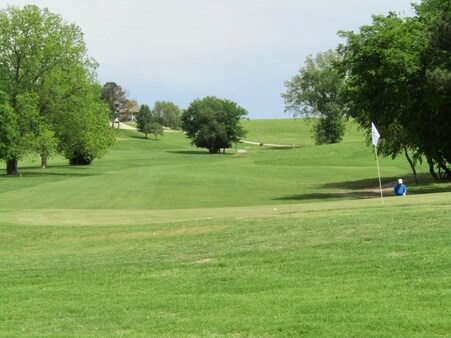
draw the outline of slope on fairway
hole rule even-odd
[[[39,209],[147,210],[193,209],[284,204],[335,199],[378,196],[373,190],[378,184],[373,154],[370,148],[366,147],[361,134],[359,142],[346,140],[341,144],[278,150],[264,147],[250,146],[243,152],[232,149],[225,154],[211,155],[205,150],[193,148],[182,133],[168,133],[160,140],[145,140],[138,132],[126,131],[107,156],[86,167],[70,167],[61,159],[52,160],[48,169],[44,170],[29,165],[21,168],[21,178],[11,178],[0,175],[0,192],[1,208],[6,210]],[[399,175],[408,173],[408,166],[404,160],[384,160],[380,162],[385,181],[389,184]],[[283,129],[278,135],[279,140],[285,142]],[[351,133],[348,137],[354,139],[356,135]],[[291,122],[297,126],[301,121]],[[291,124],[284,122],[287,127]]]

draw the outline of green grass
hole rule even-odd
[[[109,155],[87,167],[68,167],[64,159],[53,159],[46,170],[37,169],[35,161],[21,162],[21,177],[0,177],[0,336],[9,337],[282,337],[296,336],[317,337],[445,337],[451,332],[449,227],[451,216],[451,184],[434,184],[420,167],[423,185],[412,184],[406,161],[381,159],[381,171],[386,192],[383,206],[379,198],[377,173],[371,148],[367,148],[360,133],[353,126],[342,144],[316,147],[311,144],[309,127],[300,120],[248,121],[249,140],[257,140],[272,128],[272,137],[267,142],[300,144],[298,149],[275,149],[249,145],[246,152],[229,151],[224,155],[212,155],[192,147],[182,133],[168,133],[160,140],[143,140],[137,132],[124,131]],[[394,180],[400,176],[408,182],[409,195],[402,198],[389,197]],[[299,123],[301,135],[295,135]]]
[[[0,330],[3,336],[205,336],[289,336],[334,337],[353,336],[440,337],[449,333],[450,298],[449,251],[449,204],[425,206],[404,205],[401,211],[394,207],[351,208],[309,211],[272,217],[226,218],[147,225],[70,227],[6,225],[1,227],[2,255]]]
[[[52,159],[47,170],[36,168],[37,163],[20,163],[21,178],[0,175],[0,188],[1,210],[87,209],[92,210],[160,210],[214,208],[240,206],[254,206],[318,201],[378,197],[378,181],[374,156],[371,149],[364,144],[363,137],[356,132],[349,134],[343,144],[316,146],[308,145],[295,149],[284,149],[239,145],[245,152],[230,150],[224,155],[213,156],[204,150],[192,147],[181,132],[166,133],[162,140],[143,139],[140,133],[125,130],[112,150],[104,159],[94,161],[93,165],[86,167],[69,167],[63,159]],[[409,185],[409,191],[414,193],[416,188],[409,179],[410,171],[407,162],[401,158],[397,160],[380,159],[383,182],[388,194],[398,177],[403,177]],[[301,120],[275,120],[275,122],[293,126],[301,125],[300,139],[312,137]],[[285,133],[287,127],[280,130],[278,136],[272,130],[272,135],[282,142],[292,141]],[[259,125],[261,121],[250,121],[255,123]],[[269,121],[262,121],[267,126]],[[352,140],[360,136],[358,141]]]
[[[314,145],[314,140],[312,137],[313,119],[305,119],[293,118],[291,119],[250,120],[243,120],[242,123],[247,133],[245,140],[257,142],[261,143],[294,145],[302,147]],[[347,130],[344,137],[343,143],[359,141],[360,143],[363,138],[363,132],[358,129],[357,123],[350,121],[347,125]]]

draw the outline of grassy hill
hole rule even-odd
[[[246,139],[261,143],[294,145],[299,146],[313,146],[314,142],[312,132],[313,122],[307,119],[293,118],[289,119],[252,120],[243,120],[242,123],[247,132]],[[351,121],[347,125],[347,127],[343,143],[353,142],[357,141],[361,142],[363,138],[363,132],[357,128],[359,126]]]
[[[159,140],[146,140],[136,131],[122,131],[108,156],[86,167],[69,167],[64,159],[51,159],[49,169],[41,170],[34,161],[21,162],[21,177],[0,177],[0,337],[57,337],[66,336],[89,337],[282,337],[295,336],[318,337],[444,337],[451,331],[449,226],[451,217],[451,185],[431,183],[425,168],[419,168],[423,184],[416,187],[410,180],[409,168],[405,160],[380,159],[382,179],[387,190],[383,206],[380,200],[374,155],[355,126],[350,125],[343,144],[314,146],[305,120],[277,120],[245,121],[249,141],[296,145],[296,149],[240,144],[223,155],[210,155],[207,151],[193,148],[182,133],[170,132]],[[403,198],[391,197],[391,187],[399,176],[408,182],[409,195]]]
[[[292,149],[262,147],[244,144],[238,145],[239,151],[232,149],[224,155],[212,156],[205,150],[192,147],[184,135],[178,132],[167,133],[161,140],[144,139],[135,131],[124,131],[111,151],[104,159],[96,160],[93,165],[85,167],[70,167],[63,159],[52,159],[47,170],[37,169],[37,163],[21,163],[21,178],[11,178],[1,174],[0,197],[3,210],[16,210],[33,209],[144,210],[211,208],[299,203],[300,202],[378,197],[378,183],[376,165],[372,149],[366,146],[362,135],[352,126],[343,143],[316,147],[311,144],[310,126],[306,126],[304,120],[245,121],[249,140],[267,141],[265,136],[268,132],[268,142],[294,143],[300,148]],[[390,189],[398,177],[405,178],[412,193],[417,188],[409,181],[410,171],[406,161],[401,158],[396,160],[384,159],[380,161],[383,183]]]

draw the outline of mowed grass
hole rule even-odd
[[[450,317],[449,230],[450,210],[443,195],[441,204],[423,206],[411,205],[385,207],[333,209],[265,217],[244,217],[129,226],[73,226],[69,227],[8,225],[1,226],[0,335],[7,336],[147,337],[152,336],[178,337],[283,336],[334,337],[443,337],[450,333]]]
[[[124,337],[292,337],[444,337],[451,333],[450,316],[450,184],[432,184],[421,168],[423,184],[415,187],[410,181],[408,166],[401,160],[381,159],[381,173],[387,190],[383,206],[380,200],[374,157],[357,130],[351,131],[341,145],[314,147],[303,134],[296,142],[301,148],[285,149],[238,145],[243,152],[229,151],[224,155],[212,155],[192,147],[182,133],[167,133],[160,141],[144,140],[134,131],[124,132],[108,156],[88,167],[68,167],[63,159],[54,159],[44,172],[31,162],[21,169],[22,177],[12,178],[0,175],[0,336],[11,337]],[[399,175],[407,179],[410,194],[404,198],[388,197],[393,182]],[[277,138],[283,144],[293,140],[285,137],[282,127]],[[264,129],[270,127],[270,121],[254,121]]]
[[[86,167],[70,167],[64,159],[52,159],[47,170],[40,170],[36,163],[20,162],[21,177],[10,178],[0,174],[0,198],[2,210],[19,212],[30,209],[37,211],[50,209],[101,210],[161,210],[213,208],[283,204],[317,201],[378,197],[378,182],[376,165],[372,149],[366,146],[362,135],[356,131],[348,133],[342,144],[315,147],[303,140],[311,140],[310,126],[299,120],[274,120],[276,124],[282,124],[277,135],[274,128],[270,133],[282,143],[295,143],[299,148],[285,149],[238,144],[240,150],[230,149],[226,154],[210,155],[207,151],[193,147],[181,132],[166,133],[160,140],[143,139],[141,134],[134,131],[123,131],[114,147],[106,157]],[[380,159],[382,177],[384,185],[389,191],[399,176],[405,178],[412,193],[416,188],[409,179],[410,170],[406,161],[401,158],[394,161],[390,159]],[[300,125],[298,142],[286,135],[285,130],[294,130]],[[271,121],[255,121],[256,126],[271,126]],[[427,168],[419,168],[420,172],[425,172]],[[449,185],[444,189],[449,192]]]

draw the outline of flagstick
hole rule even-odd
[[[377,166],[378,174],[380,189],[381,201],[382,205],[384,204],[382,188],[381,181],[381,179],[379,165],[377,151],[377,146],[375,146],[375,150]]]

